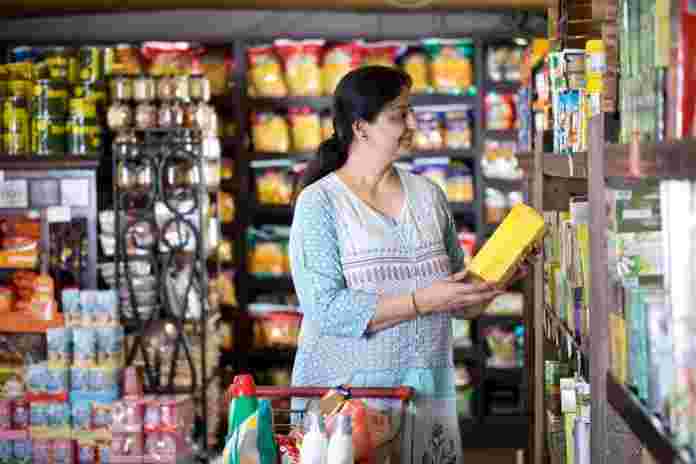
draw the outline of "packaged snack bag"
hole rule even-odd
[[[328,48],[324,56],[322,69],[323,81],[323,90],[325,95],[333,95],[336,87],[342,78],[349,72],[359,66],[361,60],[362,50],[362,43],[358,41],[338,44]]]
[[[288,89],[291,96],[320,96],[322,91],[321,80],[320,58],[324,42],[323,40],[308,40],[298,41],[279,39],[274,42],[277,53],[283,61]]]
[[[472,90],[473,78],[472,62],[474,49],[472,40],[466,39],[452,40],[436,39],[427,39],[422,43],[430,59],[430,74],[433,90],[438,93],[454,94],[459,95],[468,93]]]
[[[291,128],[293,147],[295,151],[304,152],[312,152],[317,150],[321,141],[321,128],[320,119],[318,113],[310,108],[311,107],[295,107],[289,109],[289,117]]]
[[[265,152],[284,153],[289,151],[290,147],[290,138],[288,125],[284,117],[280,114],[268,112],[260,112],[252,114],[252,139],[255,150],[261,152]]]
[[[411,88],[412,94],[425,93],[430,90],[430,85],[428,71],[428,60],[426,55],[422,48],[416,47],[411,47],[404,55],[401,60],[401,65],[404,71],[409,74],[412,81]]]
[[[388,41],[383,41],[379,42],[366,43],[364,46],[363,65],[367,66],[374,65],[393,67],[396,65],[396,57],[405,49],[404,45],[398,42]]]
[[[249,73],[249,81],[254,91],[254,95],[265,97],[286,97],[288,93],[283,74],[281,65],[271,45],[261,45],[263,46],[251,47],[247,50],[250,70]]]

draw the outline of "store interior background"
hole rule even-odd
[[[57,44],[74,46],[94,44],[137,43],[150,40],[199,42],[206,45],[243,50],[246,44],[262,43],[277,38],[316,38],[340,40],[358,39],[371,40],[418,40],[428,37],[473,38],[479,46],[474,71],[480,84],[485,82],[483,70],[485,44],[511,42],[517,38],[543,37],[546,33],[545,2],[541,0],[517,1],[508,0],[482,1],[434,0],[430,2],[353,0],[328,2],[316,1],[196,2],[155,0],[124,6],[124,2],[66,1],[62,2],[5,0],[0,8],[0,41],[6,49],[19,44]],[[463,432],[466,462],[507,463],[521,462],[518,450],[527,448],[532,420],[530,410],[524,407],[531,393],[527,381],[530,374],[521,368],[515,377],[503,375],[502,384],[512,382],[523,408],[515,415],[484,419]],[[481,237],[486,227],[481,199],[486,187],[478,176],[475,180],[476,209],[470,221]],[[485,129],[478,120],[473,149],[481,151]],[[110,179],[111,160],[105,158],[100,167],[100,179]],[[100,198],[111,196],[111,185],[103,182],[98,185]],[[245,361],[253,369],[263,362],[272,364],[277,361],[260,358]],[[479,88],[477,105],[483,106],[483,88]],[[235,157],[235,153],[224,152],[223,157]],[[527,313],[521,321],[528,323]],[[620,423],[615,429],[626,429]]]

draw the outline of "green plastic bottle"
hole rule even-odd
[[[229,410],[228,433],[223,459],[224,464],[262,464],[257,442],[258,432],[258,402],[255,385],[253,379],[250,375],[240,375],[235,377],[231,389],[232,397]]]

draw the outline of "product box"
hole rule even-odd
[[[621,280],[625,286],[636,286],[650,278],[657,279],[664,275],[663,233],[658,231],[655,232],[608,234],[608,249],[610,272]]]
[[[168,463],[175,464],[181,462],[186,462],[190,460],[193,453],[191,447],[186,442],[185,435],[177,432],[157,432],[153,433],[148,433],[145,438],[145,449],[144,464],[151,464]]]
[[[629,185],[621,189],[610,189],[607,194],[609,213],[608,222],[609,230],[615,233],[655,232],[661,229],[661,215],[659,183],[655,181],[640,181]]]
[[[504,283],[511,278],[522,261],[542,239],[545,231],[544,219],[539,213],[529,206],[520,203],[514,206],[491,237],[473,259],[469,268],[471,274],[487,282]]]

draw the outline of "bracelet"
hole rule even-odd
[[[419,317],[423,315],[423,314],[418,308],[415,297],[415,291],[412,291],[411,293],[411,297],[412,305],[417,317]]]

